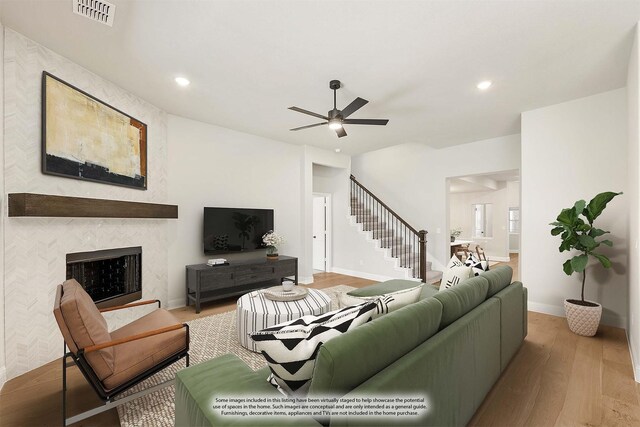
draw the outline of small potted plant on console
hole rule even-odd
[[[262,238],[263,242],[266,246],[267,250],[267,258],[272,259],[278,259],[278,246],[284,243],[284,238],[276,233],[272,230],[271,230],[264,234]]]
[[[565,261],[563,265],[563,270],[568,276],[574,273],[582,273],[582,286],[581,299],[565,299],[564,305],[566,316],[570,330],[578,335],[587,336],[593,336],[597,332],[602,312],[602,306],[595,302],[585,300],[584,295],[587,265],[590,257],[594,258],[605,268],[611,268],[611,262],[608,257],[595,251],[602,245],[613,246],[612,242],[606,239],[596,240],[609,232],[595,227],[593,223],[601,214],[611,200],[622,193],[604,192],[595,196],[588,204],[583,200],[576,201],[572,208],[563,209],[555,222],[550,223],[553,227],[551,231],[552,236],[560,235],[561,241],[559,248],[560,252],[576,250],[580,253]]]

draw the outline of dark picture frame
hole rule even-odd
[[[57,176],[121,186],[143,190],[147,190],[147,125],[139,120],[117,109],[84,91],[43,70],[42,77],[42,144],[42,173]]]

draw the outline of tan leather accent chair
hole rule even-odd
[[[76,422],[171,384],[170,381],[114,401],[114,397],[175,362],[185,357],[187,366],[189,365],[189,325],[180,323],[170,312],[161,308],[159,300],[143,301],[99,310],[91,298],[76,280],[72,279],[58,285],[53,312],[65,342],[63,362],[63,425]],[[67,419],[66,414],[66,376],[67,360],[69,356],[105,404],[99,407]],[[116,330],[109,332],[102,312],[117,310],[154,303],[158,303],[158,309]]]

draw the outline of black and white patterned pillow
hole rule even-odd
[[[465,265],[456,255],[452,255],[452,256],[448,264],[447,265],[447,269],[449,269],[453,267],[457,267]]]
[[[489,270],[488,262],[479,260],[478,257],[473,254],[469,254],[471,255],[465,261],[464,265],[471,267],[473,275],[477,276],[484,272]]]
[[[444,274],[440,284],[439,290],[444,290],[457,285],[468,278],[472,275],[471,271],[471,267],[463,265],[459,266],[455,266],[448,269]]]
[[[287,396],[305,397],[308,391],[315,364],[315,359],[321,345],[325,342],[371,320],[380,308],[377,301],[348,307],[318,316],[309,315],[249,334],[259,350],[265,358],[271,370],[271,374],[267,380]]]

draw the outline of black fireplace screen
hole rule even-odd
[[[67,279],[73,278],[79,282],[100,308],[128,303],[141,298],[141,261],[142,247],[131,247],[87,252],[67,254],[66,258],[67,266]]]

